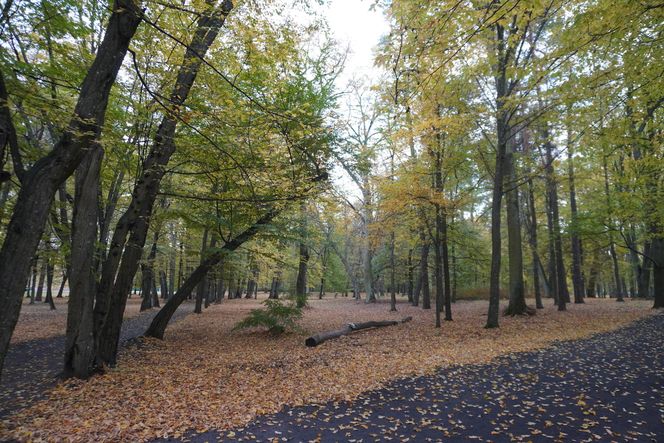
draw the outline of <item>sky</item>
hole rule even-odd
[[[340,77],[338,87],[343,88],[351,78],[366,76],[377,79],[377,71],[373,66],[373,49],[378,43],[381,36],[389,33],[389,25],[382,12],[378,9],[371,11],[370,7],[374,0],[329,0],[323,8],[326,17],[330,28],[341,45],[350,49],[344,72]]]
[[[373,81],[378,81],[380,71],[373,66],[374,50],[382,36],[389,32],[389,25],[380,9],[369,10],[374,0],[329,0],[323,7],[323,13],[327,20],[330,29],[341,46],[349,49],[344,70],[337,80],[337,87],[339,91],[345,90],[349,81],[355,78],[367,77]],[[361,192],[345,173],[341,167],[336,167],[332,172],[332,180],[338,192],[345,194],[347,198],[354,199],[360,198]]]

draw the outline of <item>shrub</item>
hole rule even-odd
[[[262,303],[266,308],[252,309],[248,316],[234,326],[233,330],[243,329],[257,327],[264,327],[272,334],[280,334],[284,332],[288,329],[293,330],[297,329],[297,322],[302,316],[302,309],[291,303],[287,304],[277,299],[267,299]]]

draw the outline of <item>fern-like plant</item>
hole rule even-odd
[[[277,335],[282,333],[289,329],[294,331],[297,327],[297,322],[302,316],[302,309],[291,303],[287,304],[277,299],[267,299],[262,303],[266,308],[252,309],[248,316],[234,326],[233,330],[243,329],[257,327],[264,327],[272,334]]]

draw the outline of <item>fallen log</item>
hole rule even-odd
[[[305,345],[309,347],[314,347],[328,340],[352,333],[352,332],[367,329],[395,325],[408,322],[413,318],[409,316],[397,321],[393,320],[383,321],[372,321],[360,323],[349,323],[341,329],[323,332],[312,336],[305,340]]]

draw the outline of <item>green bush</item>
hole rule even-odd
[[[243,329],[257,327],[264,327],[271,333],[276,335],[284,332],[289,329],[293,330],[297,329],[297,322],[302,316],[302,309],[291,303],[287,304],[277,299],[267,299],[262,303],[266,308],[253,309],[246,318],[241,321],[234,326],[233,330]]]

